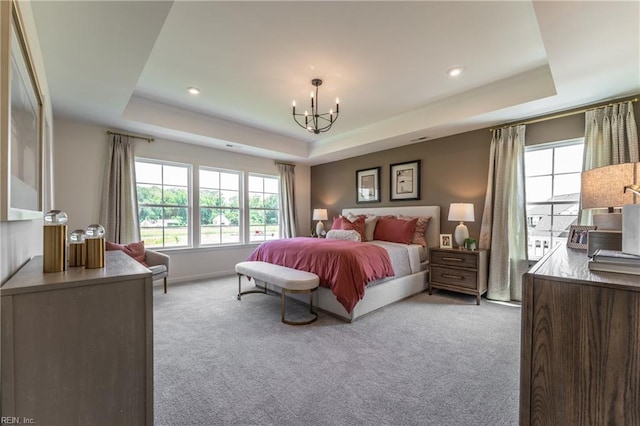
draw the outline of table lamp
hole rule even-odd
[[[320,237],[325,234],[324,226],[322,222],[322,220],[326,220],[328,219],[327,210],[325,209],[314,209],[313,212],[313,220],[318,220],[318,223],[316,225],[316,233],[317,237]]]
[[[581,177],[581,209],[608,209],[608,213],[598,213],[593,215],[593,224],[600,230],[609,230],[622,231],[622,213],[614,213],[614,208],[619,208],[626,205],[634,204],[634,196],[632,192],[625,192],[625,186],[639,183],[636,176],[640,176],[640,163],[624,163],[600,167],[582,172]]]
[[[464,221],[469,222],[474,222],[474,205],[470,203],[451,203],[450,206],[448,218],[449,221],[460,221],[459,225],[456,228],[454,234],[454,238],[459,248],[464,247],[464,242],[469,236],[469,232],[467,227],[464,223]]]

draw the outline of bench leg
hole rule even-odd
[[[318,317],[317,313],[313,311],[313,302],[312,304],[313,297],[313,293],[317,288],[317,287],[311,290],[288,290],[282,287],[281,304],[281,321],[286,324],[291,325],[305,325],[310,324],[316,321]],[[286,306],[285,302],[286,294],[287,292],[292,293],[309,293],[310,297],[310,312],[313,316],[310,320],[297,322],[287,320],[285,317]]]
[[[256,286],[258,288],[263,290],[253,290],[241,291],[241,279],[244,275],[240,273],[237,273],[238,277],[238,291],[237,300],[241,300],[241,296],[247,294],[256,293],[260,293],[267,294],[267,287],[266,282],[264,287]]]

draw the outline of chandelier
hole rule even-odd
[[[312,133],[319,134],[319,133],[328,131],[337,119],[339,112],[339,100],[337,97],[336,100],[335,112],[331,108],[328,113],[320,113],[319,110],[318,88],[322,83],[322,79],[314,79],[310,82],[315,86],[315,93],[312,91],[310,95],[311,99],[311,114],[306,110],[302,113],[296,113],[296,101],[294,100],[292,104],[293,108],[293,117],[297,124]]]

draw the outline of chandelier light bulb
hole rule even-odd
[[[305,110],[304,115],[307,116],[308,116],[308,112],[309,111]]]
[[[336,97],[336,104],[339,104],[339,99],[340,98]]]
[[[294,108],[296,106],[296,102],[297,101],[293,100],[292,105]]]

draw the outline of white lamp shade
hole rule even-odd
[[[327,209],[314,209],[313,212],[313,220],[327,220],[328,218]]]
[[[450,206],[448,218],[449,221],[459,221],[474,222],[475,218],[474,211],[474,205],[471,203],[451,203]]]

